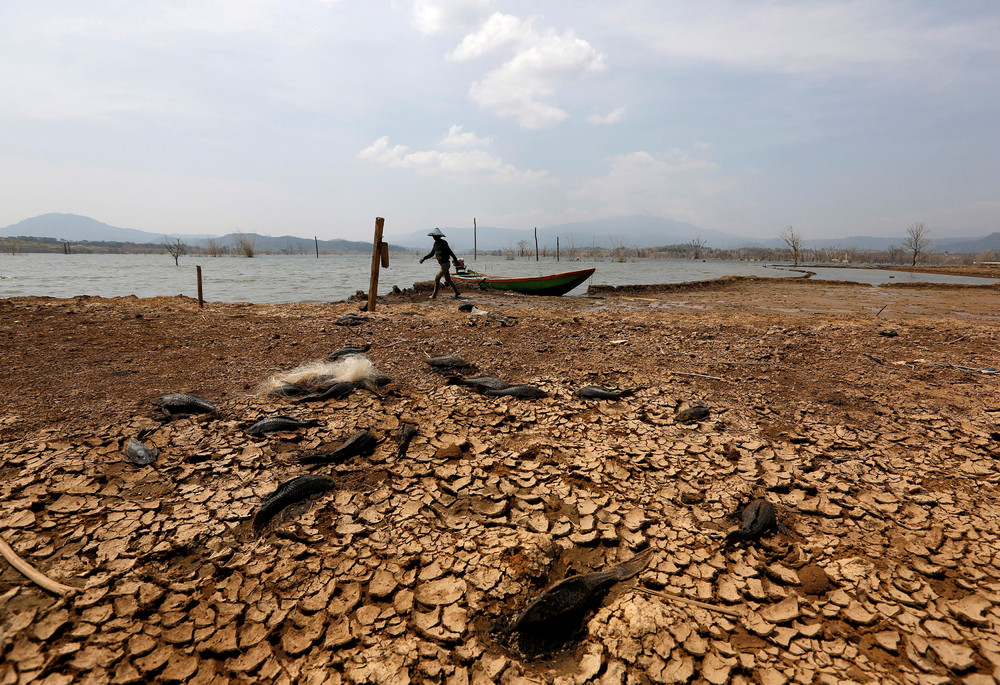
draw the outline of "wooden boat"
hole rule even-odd
[[[477,284],[481,289],[509,291],[530,295],[561,296],[580,285],[594,273],[595,268],[579,270],[540,276],[514,277],[493,276],[470,270],[458,271],[451,275],[453,279],[459,282],[469,284]]]

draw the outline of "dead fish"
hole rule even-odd
[[[678,423],[693,423],[708,418],[710,411],[706,405],[698,404],[687,408],[676,413],[673,420]]]
[[[373,434],[366,430],[362,430],[352,436],[337,449],[327,452],[320,452],[304,455],[299,458],[300,463],[337,463],[342,462],[354,456],[366,456],[372,454],[379,442]]]
[[[304,421],[283,415],[277,415],[263,419],[255,423],[246,430],[249,435],[260,436],[270,432],[285,431],[314,426],[318,425],[319,421],[315,419],[311,419]]]
[[[171,417],[175,414],[188,413],[214,413],[217,409],[211,402],[199,396],[187,393],[172,393],[153,399],[152,403],[160,408],[160,409],[167,417]]]
[[[430,366],[436,370],[447,370],[472,367],[472,364],[455,355],[444,354],[442,355],[436,355],[428,357],[426,361]]]
[[[535,386],[527,384],[513,385],[498,389],[489,389],[482,391],[484,395],[495,396],[509,396],[519,398],[530,399],[548,397],[548,393],[541,389]]]
[[[404,422],[399,428],[398,436],[399,442],[399,446],[397,452],[397,458],[401,458],[405,456],[410,442],[418,433],[417,427],[412,424]]]
[[[371,348],[371,344],[364,344],[363,346],[357,347],[350,346],[339,349],[333,352],[328,355],[328,360],[333,361],[349,355],[363,354]]]
[[[788,530],[777,522],[775,505],[763,499],[754,499],[742,510],[740,515],[742,524],[740,528],[732,531],[725,537],[725,543],[730,544],[741,541],[757,541],[765,534],[777,529],[787,534]]]
[[[467,386],[482,392],[486,390],[499,390],[512,385],[498,378],[490,376],[483,376],[465,377],[458,375],[448,377],[446,384]]]
[[[280,484],[277,489],[264,498],[253,519],[253,525],[255,532],[259,534],[280,512],[288,506],[302,501],[314,494],[325,492],[333,488],[335,484],[334,478],[316,474],[304,474]]]
[[[603,571],[588,573],[569,577],[552,586],[531,602],[514,620],[508,628],[509,632],[520,631],[538,631],[555,621],[581,616],[594,606],[613,585],[633,577],[645,568],[653,550],[648,550],[618,565]]]
[[[373,368],[371,372],[368,376],[362,378],[355,382],[355,387],[361,387],[378,394],[381,387],[388,384],[392,381],[391,377]]]
[[[369,317],[353,314],[345,314],[334,322],[336,325],[347,326],[355,326],[360,325],[368,321]]]
[[[134,437],[128,441],[125,451],[125,461],[139,466],[143,466],[151,464],[155,461],[158,455],[158,449],[154,446],[150,447],[146,445],[138,439]]]
[[[301,403],[320,401],[325,401],[331,399],[342,399],[350,395],[356,386],[352,383],[348,382],[336,382],[317,392],[306,395],[299,398],[293,401]]]
[[[271,390],[267,393],[270,395],[282,397],[293,397],[305,394],[307,391],[297,385],[286,383]]]
[[[630,389],[618,390],[612,390],[601,386],[589,385],[581,388],[574,393],[579,397],[584,398],[615,400],[630,396],[634,391]]]

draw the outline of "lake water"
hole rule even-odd
[[[135,295],[141,297],[183,295],[197,298],[196,264],[202,267],[204,297],[207,301],[272,303],[342,301],[359,290],[368,291],[371,255],[260,255],[253,258],[237,257],[182,256],[178,267],[168,255],[73,254],[40,254],[0,255],[0,298],[23,296],[71,297],[81,295],[112,297]],[[801,277],[802,272],[758,262],[639,259],[627,261],[576,261],[526,258],[480,257],[463,256],[468,266],[485,273],[509,276],[529,276],[596,267],[595,275],[569,295],[584,295],[589,284],[618,285],[674,283],[719,278],[724,276]],[[993,284],[991,279],[866,269],[821,268],[813,278],[871,283],[916,282]],[[419,265],[417,254],[390,254],[390,266],[380,272],[379,294],[389,293],[394,285],[404,289],[416,282],[433,280],[437,265],[429,261]]]

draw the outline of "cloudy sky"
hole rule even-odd
[[[495,226],[523,228],[634,214],[658,216],[746,236],[772,237],[791,224],[807,239],[853,235],[900,235],[917,220],[937,234],[984,235],[1000,228],[1000,6],[995,0],[832,0],[826,1],[668,0],[509,0],[35,0],[0,4],[0,227],[46,212],[80,213],[110,224],[158,232],[222,234],[237,229],[261,234],[369,238],[376,216],[384,216],[389,236],[434,226]]]

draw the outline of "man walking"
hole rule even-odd
[[[449,262],[454,261],[457,266],[458,259],[447,242],[443,233],[440,228],[435,228],[427,234],[435,240],[430,252],[419,260],[420,264],[433,255],[441,268],[435,278],[435,283],[433,293],[429,299],[436,299],[442,278],[446,285],[454,289],[456,300],[461,297],[459,289],[451,279]]]

